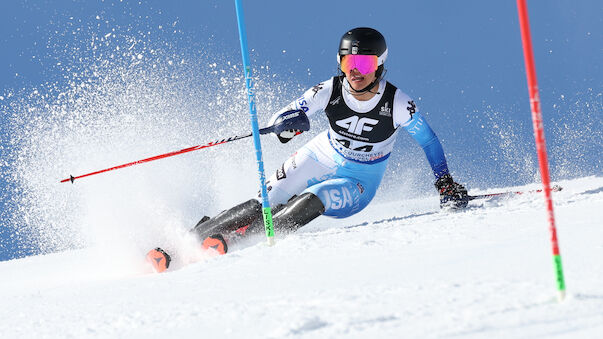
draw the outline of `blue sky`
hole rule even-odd
[[[413,97],[442,141],[453,173],[464,181],[482,188],[533,182],[535,169],[518,169],[525,162],[514,162],[516,158],[526,157],[535,159],[526,84],[515,1],[406,1],[372,2],[348,0],[344,1],[245,1],[248,39],[254,67],[267,66],[281,80],[304,89],[335,74],[338,39],[346,30],[358,26],[369,26],[381,30],[388,42],[387,79]],[[90,46],[93,37],[102,37],[110,33],[134,36],[158,51],[167,41],[166,54],[216,56],[240,64],[240,55],[234,3],[230,1],[13,1],[6,3],[0,16],[0,76],[2,157],[12,163],[3,163],[0,181],[2,205],[17,191],[7,189],[9,172],[15,169],[8,119],[17,113],[8,103],[17,100],[27,100],[27,93],[41,87],[67,88],[73,72],[84,69],[98,57]],[[597,0],[571,1],[529,1],[533,43],[550,154],[553,179],[589,175],[601,175],[601,112],[603,69],[603,3]],[[5,226],[11,217],[3,215],[0,260],[32,253],[36,250],[15,251],[21,239]],[[400,166],[419,153],[402,153],[393,161]],[[288,90],[283,103],[295,98]]]

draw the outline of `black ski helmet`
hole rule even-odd
[[[384,63],[387,57],[388,51],[385,39],[383,35],[375,29],[366,27],[359,27],[348,31],[341,38],[337,55],[338,66],[341,64],[341,58],[345,55],[351,54],[370,55],[376,55],[378,58],[378,68],[376,72],[376,80],[366,88],[356,92],[363,92],[371,90],[381,78],[384,71]]]

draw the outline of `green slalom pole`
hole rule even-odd
[[[243,9],[241,0],[235,0],[235,4],[237,17],[242,57],[244,69],[245,81],[247,90],[249,107],[251,124],[259,175],[261,190],[263,217],[266,234],[269,246],[274,244],[274,229],[271,209],[269,204],[267,190],[265,180],[265,176],[260,139],[260,134],[255,103],[254,86],[249,59]]]

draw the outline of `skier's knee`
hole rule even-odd
[[[293,198],[279,211],[275,215],[274,220],[275,226],[281,229],[293,231],[305,225],[319,216],[323,214],[325,210],[324,205],[320,199],[314,194],[310,192],[307,192]]]
[[[357,213],[365,207],[374,195],[374,190],[370,189],[359,182],[352,181],[345,178],[339,178],[335,179],[331,179],[309,187],[307,191],[312,192],[321,199],[325,209],[324,215],[337,218],[345,218]]]

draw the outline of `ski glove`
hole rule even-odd
[[[467,206],[469,199],[468,195],[467,190],[464,186],[455,182],[449,174],[446,174],[438,179],[435,183],[435,186],[438,191],[440,195],[440,207],[443,208],[461,209]]]
[[[295,136],[300,134],[304,131],[308,131],[310,129],[310,125],[307,115],[301,110],[290,110],[279,114],[273,118],[272,128],[272,132],[276,134],[281,142],[285,143],[291,140]]]

